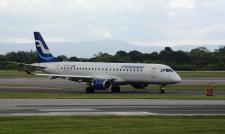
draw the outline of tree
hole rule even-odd
[[[128,54],[129,57],[132,62],[142,62],[143,61],[142,57],[142,53],[138,51],[134,50],[135,51],[130,51]]]
[[[121,51],[121,50],[117,52],[116,53],[114,56],[114,57],[115,62],[119,62],[122,63],[130,61],[129,60],[128,53],[124,51]]]
[[[7,56],[1,55],[0,56],[0,62],[3,62],[7,60],[6,57]]]
[[[177,51],[173,53],[172,58],[174,59],[172,59],[174,62],[179,64],[190,63],[190,59],[187,54],[188,53],[186,53],[182,51]]]
[[[73,56],[74,57],[71,57],[67,60],[70,61],[79,61],[79,59],[77,57]]]
[[[57,57],[59,61],[67,61],[68,60],[67,56],[63,55],[61,55]]]
[[[113,58],[113,56],[108,54],[109,53],[105,53],[99,52],[101,53],[95,54],[95,58],[94,56],[95,61],[100,62],[112,62]]]
[[[203,50],[198,48],[194,49],[193,48],[189,54],[189,57],[191,61],[192,62],[190,63],[195,65],[200,69],[208,65],[209,64],[215,64],[219,62],[219,60],[212,52]]]
[[[159,56],[158,52],[153,52],[149,54],[149,56],[150,60],[155,61],[159,60]]]
[[[170,47],[165,47],[164,50],[162,50],[159,54],[160,59],[166,63],[168,64],[172,62],[174,58],[173,55],[174,52],[173,51]]]
[[[16,52],[10,52],[6,54],[6,55],[8,61],[12,61],[16,62],[20,60],[18,58]]]

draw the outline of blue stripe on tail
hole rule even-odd
[[[48,62],[57,62],[58,60],[57,58],[52,55],[48,47],[42,37],[40,33],[38,32],[34,32],[35,44],[37,52],[37,58],[39,63]]]

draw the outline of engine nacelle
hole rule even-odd
[[[111,88],[112,84],[113,83],[109,80],[101,80],[103,79],[99,80],[101,79],[98,79],[94,80],[91,84],[91,86],[95,87],[96,90],[107,90]]]
[[[131,86],[135,88],[136,89],[144,89],[149,85],[147,84],[143,84],[135,83],[131,83]]]

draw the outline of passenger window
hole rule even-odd
[[[161,69],[160,73],[161,72],[165,72],[167,70],[165,69]]]

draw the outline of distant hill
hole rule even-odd
[[[48,44],[51,51],[54,55],[59,56],[57,55],[75,56],[85,58],[89,58],[100,52],[105,52],[110,54],[114,54],[118,51],[121,50],[129,52],[130,51],[135,50],[146,53],[150,53],[154,51],[158,52],[164,49],[164,47],[158,46],[142,46],[136,45],[121,41],[115,40],[103,40],[101,41],[85,42],[57,43],[49,42]],[[33,43],[22,44],[10,43],[0,43],[1,48],[0,50],[0,54],[4,54],[8,52],[15,51],[26,51],[35,50],[35,47]],[[178,50],[189,51],[194,48],[200,47],[201,45],[198,46],[194,45],[179,45],[181,46],[172,47],[173,50]],[[220,47],[217,45],[207,45],[203,47],[207,47],[210,51],[214,51],[212,50],[217,49]]]

